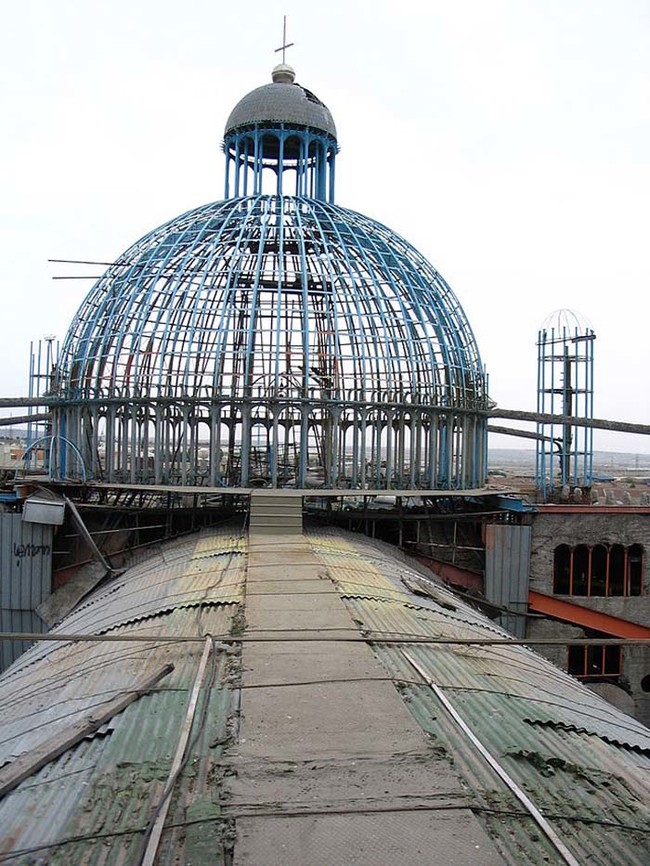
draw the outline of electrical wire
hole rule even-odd
[[[522,639],[500,638],[459,638],[437,637],[413,633],[372,630],[362,634],[356,629],[347,627],[325,629],[319,628],[264,628],[257,631],[249,630],[247,634],[236,636],[237,642],[293,642],[308,641],[361,642],[371,643],[451,645],[468,646],[566,646],[570,645],[585,646],[641,646],[650,645],[650,638],[542,638]],[[0,640],[21,640],[63,642],[154,642],[169,643],[204,642],[206,635],[121,635],[107,634],[7,632],[0,632]],[[224,633],[213,636],[216,641],[232,642],[234,638],[231,634]],[[356,636],[341,637],[339,633],[349,633]],[[336,635],[327,634],[323,637],[322,632],[336,632]],[[295,636],[286,637],[288,632]]]

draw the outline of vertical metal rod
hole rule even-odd
[[[457,540],[457,529],[458,525],[457,521],[454,521],[453,528],[453,536],[452,559],[452,565],[455,565],[456,560]]]
[[[593,360],[594,340],[594,335],[592,331],[588,343],[588,368],[587,375],[589,384],[588,387],[588,417],[593,419],[594,374]],[[593,479],[593,429],[588,429],[589,456],[588,461],[589,481],[589,486],[591,486]]]
[[[437,416],[433,413],[429,413],[428,442],[428,454],[427,483],[431,489],[435,489],[437,482],[436,464],[437,452],[437,439],[438,423]]]
[[[367,411],[364,409],[361,416],[359,462],[359,481],[362,488],[366,486],[366,469],[368,460],[367,453]]]
[[[511,791],[528,812],[558,852],[568,866],[580,866],[578,861],[564,844],[550,824],[531,800],[478,738],[455,708],[440,687],[435,684],[421,666],[412,658],[408,652],[403,651],[403,655],[411,665],[420,675],[434,692],[449,714],[484,759]]]
[[[33,341],[30,341],[29,360],[29,373],[28,394],[31,400],[35,395],[34,390],[35,381],[34,376],[34,346]],[[28,467],[28,461],[31,457],[31,446],[36,439],[32,422],[30,421],[27,426],[27,436],[25,454],[28,456],[24,463],[26,470]],[[35,411],[30,405],[28,412],[29,416]]]
[[[243,162],[243,167],[242,171],[243,181],[243,187],[241,191],[237,189],[237,196],[243,195],[245,198],[248,194],[249,160],[249,139],[244,137]]]
[[[272,412],[271,443],[271,454],[268,456],[268,437],[267,440],[267,454],[270,463],[271,487],[278,487],[278,467],[280,450],[278,410],[274,408]],[[288,435],[288,425],[284,427],[285,443],[286,450],[286,438]]]
[[[128,412],[130,416],[130,477],[132,485],[138,482],[138,478],[137,471],[140,452],[137,436],[138,432],[137,425],[137,409],[134,405]]]
[[[555,363],[553,358],[555,339],[555,329],[551,328],[551,361],[550,372],[551,376],[550,389],[550,396],[549,401],[551,414],[554,414],[556,410],[555,402]],[[551,441],[551,456],[549,470],[549,491],[552,492],[554,488],[554,455],[553,450],[555,445],[554,424],[552,423],[548,434]]]
[[[262,161],[262,157],[261,153],[262,149],[262,144],[259,132],[256,128],[254,135],[254,186],[253,195],[259,195],[262,191],[261,177]]]
[[[393,413],[389,410],[386,414],[386,423],[385,427],[386,431],[386,450],[385,485],[386,489],[391,489],[392,485],[391,481],[393,472]]]
[[[278,197],[283,195],[284,156],[284,152],[285,134],[283,130],[278,137],[279,145],[279,153],[277,171],[277,185],[276,189]]]
[[[240,137],[238,136],[235,142],[235,160],[234,183],[234,191],[235,197],[240,197],[240,182],[241,166],[240,143]]]
[[[141,862],[141,866],[153,866],[170,803],[172,787],[171,783],[178,772],[185,753],[196,711],[196,707],[213,641],[210,635],[205,640],[204,648],[195,680],[173,763],[166,785],[166,795],[157,817]]]

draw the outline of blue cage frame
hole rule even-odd
[[[147,234],[115,261],[93,287],[74,318],[61,350],[54,388],[61,401],[53,413],[53,434],[76,444],[88,477],[117,482],[245,487],[252,485],[373,489],[476,489],[486,479],[487,383],[473,333],[458,300],[444,279],[410,244],[382,224],[333,203],[337,142],[329,111],[283,69],[278,81],[250,93],[232,112],[224,139],[226,199],[188,212]],[[74,472],[74,453],[70,455],[66,472]]]

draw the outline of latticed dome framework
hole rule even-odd
[[[151,232],[126,251],[97,282],[75,316],[63,346],[56,380],[62,407],[55,412],[55,438],[75,446],[60,463],[62,474],[74,471],[72,453],[81,455],[86,475],[112,481],[246,487],[252,485],[338,488],[470,488],[480,486],[485,476],[485,379],[473,335],[458,301],[445,281],[412,246],[381,224],[324,200],[325,196],[256,195],[233,198],[193,210]],[[336,146],[331,129],[301,128],[293,115],[290,128],[257,126],[247,123],[228,132],[227,160],[240,176],[271,168],[277,179],[286,171],[318,180],[333,163]],[[287,162],[279,159],[288,136],[293,141]],[[295,87],[287,78],[265,89]],[[318,136],[331,137],[319,152]],[[252,145],[239,149],[247,134]],[[333,172],[327,188],[333,194]]]

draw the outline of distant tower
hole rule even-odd
[[[586,419],[593,419],[593,354],[595,333],[588,323],[570,310],[561,309],[554,312],[545,320],[538,334],[538,359],[537,412]],[[536,484],[544,500],[566,485],[589,489],[592,483],[593,429],[566,423],[538,422],[537,427]]]

